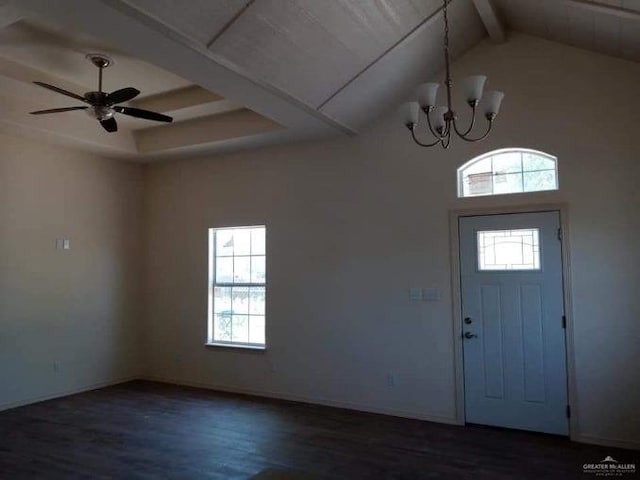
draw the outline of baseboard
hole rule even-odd
[[[640,441],[624,440],[613,439],[600,437],[587,434],[579,434],[572,438],[576,442],[586,443],[610,447],[627,449],[636,450],[640,450]]]
[[[245,389],[232,386],[187,381],[163,377],[149,376],[143,376],[142,379],[150,381],[172,384],[247,395],[285,400],[297,402],[313,404],[359,411],[434,422],[455,425],[460,425],[455,417],[449,417],[433,415],[426,415],[421,413],[392,409],[382,408],[374,406],[341,401],[323,398],[301,396],[284,392],[279,392]]]
[[[140,378],[140,376],[130,376],[108,381],[95,383],[71,389],[64,390],[54,393],[41,396],[33,397],[16,401],[0,404],[0,411],[6,410],[40,402],[53,399],[67,396],[85,392],[110,386],[135,380]]]

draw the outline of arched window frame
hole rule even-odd
[[[457,192],[458,198],[469,198],[483,196],[507,195],[511,194],[530,193],[544,191],[551,191],[559,189],[558,167],[557,157],[544,152],[531,149],[521,148],[506,148],[492,151],[485,153],[470,160],[457,169]],[[491,181],[492,191],[487,193],[469,194],[465,195],[464,183],[466,171],[478,163],[486,161],[487,159],[491,159]],[[497,175],[516,175],[521,175],[521,181],[522,189],[516,191],[494,192],[494,177]],[[501,173],[495,171],[493,165],[493,157],[498,157],[502,155],[520,153],[520,169]],[[525,175],[543,172],[553,172],[554,186],[550,187],[531,189],[526,189],[525,184]],[[553,169],[547,168],[540,170],[527,169],[524,165],[524,154],[526,154],[552,161],[553,163]]]

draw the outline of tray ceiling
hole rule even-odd
[[[337,134],[353,135],[408,95],[417,83],[433,78],[442,69],[442,0],[162,0],[0,0],[0,92],[14,92],[0,121],[70,139],[143,158],[154,158],[165,153],[208,152]],[[516,30],[583,48],[636,61],[640,61],[640,0],[451,0],[451,49],[454,60],[489,34],[494,41],[508,41],[508,30]],[[107,90],[131,85],[144,91],[136,105],[173,114],[176,124],[157,126],[137,120],[122,121],[129,138],[105,139],[102,131],[92,135],[85,118],[67,116],[62,120],[23,118],[27,107],[47,108],[66,105],[65,99],[29,85],[33,77],[79,92],[94,88],[95,72],[84,59],[84,54],[95,50],[113,55],[117,64],[104,73]]]

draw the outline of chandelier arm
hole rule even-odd
[[[441,140],[441,144],[444,149],[447,149],[449,146],[451,140],[451,136],[449,131],[449,135]]]
[[[451,135],[452,127],[451,129],[451,124],[453,121],[454,116],[452,118],[446,121],[445,130],[444,128],[443,138],[446,137],[450,137]]]
[[[476,142],[482,140],[487,137],[492,129],[493,124],[493,120],[492,119],[488,119],[488,125],[487,129],[483,135],[477,138],[470,138],[467,136],[462,136],[462,135],[459,137],[468,142]]]
[[[431,147],[436,145],[441,142],[442,138],[441,138],[437,136],[437,140],[435,142],[431,143],[424,143],[420,141],[417,137],[415,133],[415,126],[411,128],[410,129],[412,137],[416,144],[417,144],[422,147]]]
[[[453,125],[457,135],[463,138],[467,137],[471,132],[473,129],[475,125],[476,116],[477,110],[476,106],[472,106],[472,116],[471,121],[468,128],[462,134],[458,129],[458,128],[455,116],[453,119]]]

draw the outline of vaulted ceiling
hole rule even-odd
[[[634,61],[640,61],[640,0],[603,0],[593,1],[571,0],[538,0],[534,3],[530,0],[495,0],[495,5],[509,27],[514,30],[586,49]]]
[[[0,127],[39,136],[109,154],[145,159],[196,152],[214,152],[333,134],[354,135],[379,114],[409,94],[416,85],[442,69],[442,29],[441,0],[5,0],[0,0]],[[452,50],[454,59],[488,35],[495,42],[507,41],[511,29],[635,61],[640,61],[640,0],[452,0],[450,7]],[[106,91],[133,85],[144,93],[130,105],[163,112],[175,117],[172,124],[155,124],[148,121],[118,117],[121,127],[115,135],[103,132],[94,120],[79,112],[33,117],[27,111],[73,105],[73,100],[30,84],[38,79],[81,94],[95,89],[96,69],[83,58],[89,52],[107,53],[116,63],[104,72]]]

